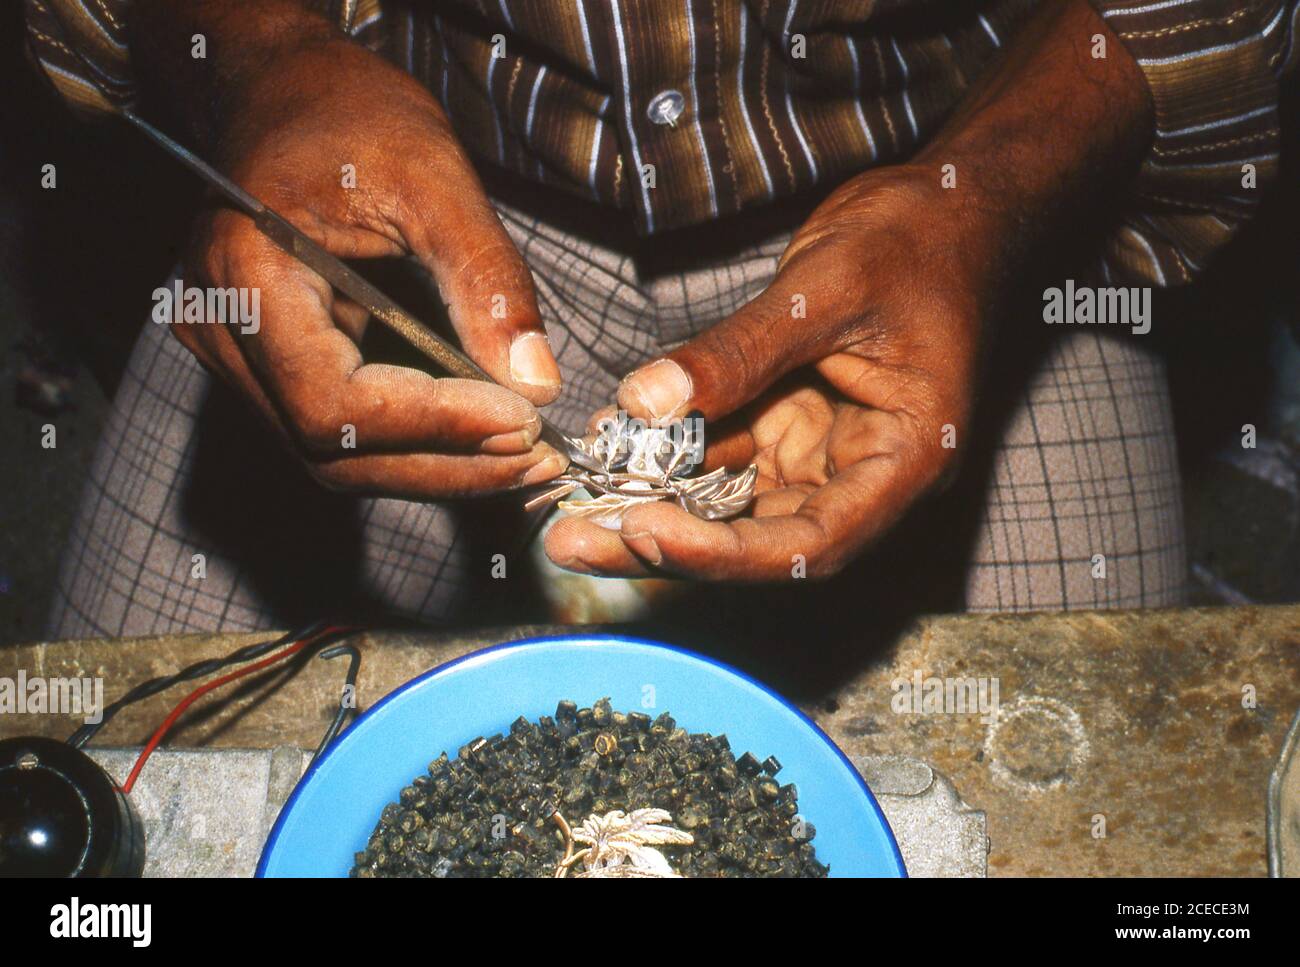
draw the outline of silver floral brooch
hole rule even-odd
[[[671,867],[667,859],[656,847],[690,845],[694,842],[692,834],[666,824],[673,820],[669,812],[658,808],[642,808],[626,813],[619,809],[602,815],[592,814],[577,828],[572,828],[558,811],[552,815],[565,837],[565,850],[554,874],[555,878],[564,878],[572,867],[581,863],[582,869],[576,876],[583,878],[682,878]],[[575,844],[580,844],[585,848],[575,851]]]
[[[734,475],[721,468],[692,478],[691,474],[702,461],[704,450],[703,420],[690,418],[662,427],[653,427],[640,420],[621,415],[604,420],[593,439],[568,439],[571,464],[552,488],[527,502],[528,510],[557,500],[560,511],[617,530],[626,511],[643,503],[672,500],[699,519],[719,520],[737,516],[749,506],[756,490],[757,468],[753,465]],[[586,491],[586,496],[569,498],[578,491]]]

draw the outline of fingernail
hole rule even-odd
[[[549,480],[565,470],[568,464],[567,458],[550,448],[544,448],[552,454],[533,466],[521,477],[520,483],[523,487]]]
[[[624,388],[653,419],[661,419],[670,416],[690,399],[692,388],[690,378],[681,366],[671,359],[660,359],[635,372],[624,381]]]
[[[545,334],[534,331],[529,331],[516,336],[511,344],[509,354],[511,376],[515,381],[526,385],[552,388],[560,386],[561,381],[560,372],[551,352]]]
[[[635,552],[655,566],[661,564],[663,556],[651,532],[639,532],[637,533],[623,535],[624,541],[630,545]]]
[[[493,435],[484,439],[480,447],[482,452],[495,455],[504,455],[527,452],[536,443],[540,435],[541,424],[540,417],[534,416],[522,429]]]
[[[481,452],[492,455],[508,455],[524,453],[531,449],[536,442],[538,435],[537,431],[522,430],[494,435],[484,439],[480,447]]]

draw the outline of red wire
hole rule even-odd
[[[294,655],[310,644],[325,636],[347,629],[331,626],[259,661],[206,683],[189,694],[176,706],[153,734],[141,752],[120,791],[126,794],[130,793],[141,770],[167,733],[184,712],[199,698],[208,692],[224,684],[242,678]]]

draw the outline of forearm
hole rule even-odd
[[[137,0],[131,22],[131,50],[147,101],[187,133],[191,141],[207,149],[233,113],[243,109],[249,81],[290,48],[296,49],[323,44],[343,37],[324,15],[324,0],[147,0]],[[195,56],[195,35],[203,37],[203,56]]]
[[[1086,0],[1049,0],[1014,40],[999,63],[979,82],[915,163],[939,172],[943,165],[954,164],[957,190],[950,193],[955,207],[1000,239],[1005,271],[1013,271],[1040,246],[1053,246],[1116,207],[1149,145],[1154,125],[1153,109],[1144,76],[1123,45]],[[1105,57],[1094,57],[1094,38],[1105,38]]]

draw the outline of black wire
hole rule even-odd
[[[350,709],[345,700],[350,690],[354,694],[361,658],[359,650],[352,644],[342,644],[322,650],[318,654],[319,659],[330,660],[345,652],[351,657],[338,709],[333,720],[322,738],[312,758],[313,763],[336,738]]]
[[[135,686],[122,697],[104,708],[100,722],[83,724],[68,738],[67,743],[76,748],[81,748],[97,734],[122,708],[155,695],[179,683],[207,676],[220,669],[256,658],[281,646],[313,636],[329,626],[325,620],[314,622],[302,629],[291,632],[276,639],[247,646],[221,658],[209,659],[189,666],[171,675],[154,678]]]

